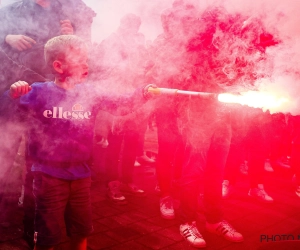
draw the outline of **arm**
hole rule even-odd
[[[19,105],[18,97],[19,97],[29,92],[31,89],[27,82],[19,81],[11,85],[10,89],[3,94],[0,98],[0,117],[5,117],[9,119],[11,117],[15,117],[16,114],[17,116],[18,110],[18,103]]]
[[[150,84],[142,88],[140,88],[136,89],[132,95],[122,96],[106,96],[104,97],[100,95],[97,101],[98,105],[97,105],[99,109],[106,111],[114,115],[124,116],[133,112],[144,104],[146,103],[147,99],[151,98],[153,96],[152,95],[148,90],[149,87],[157,87],[154,85]]]
[[[5,47],[9,46],[9,47],[14,49],[18,51],[23,51],[28,49],[32,47],[36,43],[35,40],[30,37],[24,35],[24,30],[26,23],[28,13],[26,11],[26,7],[24,10],[23,2],[17,2],[9,5],[5,7],[0,10],[0,23],[2,24],[0,27],[0,46]]]
[[[8,34],[5,38],[5,42],[12,48],[19,51],[23,51],[32,48],[33,45],[36,44],[36,41],[33,39],[27,36],[23,35],[18,35]]]

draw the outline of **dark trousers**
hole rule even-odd
[[[226,164],[224,175],[224,179],[228,181],[233,184],[237,181],[236,180],[239,173],[239,168],[241,164],[244,160],[248,160],[248,172],[250,184],[250,187],[255,188],[259,184],[263,184],[264,180],[264,170],[265,160],[267,159],[270,152],[270,148],[267,142],[270,139],[272,130],[271,123],[267,120],[269,119],[269,115],[257,110],[254,116],[250,114],[245,120],[240,122],[243,124],[238,127],[233,127],[230,148]]]
[[[121,133],[116,135],[111,133],[109,134],[107,139],[109,144],[107,148],[106,157],[106,173],[108,182],[116,180],[119,180],[125,183],[132,183],[133,174],[134,166],[135,159],[137,155],[137,149],[138,145],[139,133],[135,131],[131,130],[126,130]],[[121,167],[120,172],[120,176],[119,173],[119,166]]]
[[[183,223],[198,220],[197,214],[198,210],[198,203],[200,194],[203,194],[203,201],[204,215],[208,223],[216,223],[221,221],[223,216],[222,207],[222,189],[223,173],[229,149],[231,136],[231,124],[225,119],[209,124],[203,122],[204,126],[199,128],[199,139],[197,143],[193,143],[188,146],[185,154],[185,158],[183,166],[181,184],[181,219]],[[189,135],[192,139],[192,134]]]
[[[174,109],[161,108],[156,110],[155,115],[156,119],[158,142],[158,152],[156,164],[156,173],[158,181],[159,186],[161,191],[161,197],[167,196],[171,194],[172,180],[176,179],[178,180],[181,176],[182,167],[183,159],[184,146],[182,137],[179,132],[177,122],[177,115]]]

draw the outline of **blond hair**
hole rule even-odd
[[[52,65],[55,60],[59,60],[64,61],[67,55],[82,48],[86,48],[86,45],[84,41],[80,37],[73,35],[62,35],[54,37],[47,41],[44,48],[44,56],[46,64],[48,67],[52,68]]]

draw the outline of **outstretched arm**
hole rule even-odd
[[[108,112],[114,115],[120,116],[119,115],[123,116],[131,113],[142,106],[147,100],[153,96],[153,94],[147,90],[151,87],[154,88],[157,86],[150,84],[142,88],[138,88],[134,93],[130,95],[120,96],[121,95],[114,96],[110,95],[108,96],[104,96],[100,94],[99,93],[99,98],[97,102],[99,106],[97,108]]]

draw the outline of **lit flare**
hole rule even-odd
[[[177,96],[178,95],[197,96],[202,98],[213,97],[217,97],[218,101],[225,103],[233,103],[244,105],[255,108],[260,108],[264,110],[280,110],[282,106],[283,106],[289,102],[289,99],[285,97],[279,96],[270,92],[258,91],[253,91],[241,92],[237,94],[227,93],[216,94],[216,93],[201,92],[189,91],[167,88],[157,88],[149,87],[147,91],[155,95],[173,95]]]
[[[252,91],[248,91],[246,92],[242,92],[238,94],[225,93],[221,94],[218,95],[218,99],[220,102],[227,103],[235,103],[243,105],[248,105],[246,106],[257,108],[261,108],[264,110],[270,110],[278,108],[285,104],[289,102],[289,99],[284,97],[279,96],[268,92]]]

